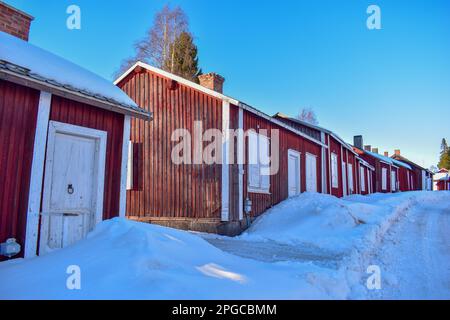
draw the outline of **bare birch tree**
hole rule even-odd
[[[302,121],[307,122],[314,125],[318,125],[318,121],[315,113],[313,109],[311,108],[303,108],[297,117],[298,119]]]
[[[167,4],[162,10],[156,13],[152,27],[147,32],[146,36],[135,44],[135,51],[136,53],[134,57],[123,60],[121,66],[115,76],[119,75],[125,71],[137,61],[142,61],[170,72],[174,72],[174,46],[172,45],[182,32],[188,32],[189,26],[188,19],[184,11],[180,7],[170,8]]]

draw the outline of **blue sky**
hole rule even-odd
[[[226,78],[225,93],[242,100],[269,114],[281,112],[295,116],[303,106],[313,108],[321,125],[334,131],[351,143],[353,135],[363,134],[365,143],[391,153],[398,147],[406,157],[428,167],[437,163],[440,142],[443,137],[450,138],[450,2],[446,0],[397,0],[381,1],[345,0],[239,1],[182,0],[169,2],[173,5],[181,5],[188,15],[199,50],[200,63],[204,72],[216,71]],[[35,16],[31,31],[30,42],[49,50],[110,79],[123,58],[132,55],[134,42],[142,37],[152,22],[154,14],[167,2],[159,0],[108,1],[75,0],[71,1],[6,0],[11,4]],[[73,3],[81,7],[83,29],[70,31],[66,27],[66,8]],[[379,5],[382,15],[382,30],[367,30],[366,25],[366,10],[369,4]]]

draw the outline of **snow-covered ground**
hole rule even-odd
[[[0,264],[0,299],[258,299],[335,299],[450,298],[450,192],[412,192],[390,195],[352,196],[342,199],[320,194],[304,194],[288,200],[273,208],[256,221],[244,235],[233,238],[193,233],[118,219],[103,222],[84,240],[68,248],[40,257],[27,260],[14,260]],[[378,265],[381,270],[382,289],[373,291],[366,288],[367,271],[368,265]],[[70,265],[80,266],[81,290],[69,290],[65,284],[69,276],[66,271]]]

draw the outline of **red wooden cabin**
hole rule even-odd
[[[389,192],[408,191],[413,190],[414,182],[413,177],[414,179],[412,167],[409,164],[390,158],[386,152],[385,155],[378,154],[378,149],[373,149],[368,145],[363,147],[362,140],[362,136],[354,136],[354,149],[359,155],[363,159],[369,163],[375,170],[372,185],[374,192],[389,193]]]
[[[30,257],[69,245],[83,237],[101,220],[125,215],[125,185],[130,115],[148,120],[150,115],[141,109],[118,88],[111,83],[67,61],[22,40],[0,31],[0,181],[0,243],[18,244],[20,248],[19,256]],[[18,25],[17,20],[6,29],[13,34],[23,35],[30,24]],[[0,15],[15,9],[0,2]],[[32,21],[28,15],[15,11],[14,15],[21,15],[24,21]],[[14,33],[14,28],[23,28]]]
[[[136,103],[154,114],[154,121],[147,123],[138,119],[131,121],[131,138],[133,149],[132,179],[127,194],[127,216],[132,219],[187,229],[228,234],[240,233],[247,225],[246,205],[252,203],[249,218],[253,219],[272,206],[288,198],[305,191],[318,192],[326,191],[326,151],[328,147],[321,135],[311,136],[242,102],[224,95],[222,89],[224,79],[216,74],[205,75],[200,79],[202,86],[146,64],[139,62],[122,75],[116,82]],[[205,133],[207,129],[217,129],[223,134],[222,145],[222,157],[228,159],[229,155],[234,155],[228,164],[210,164],[194,160],[209,143],[195,143],[196,137],[192,139],[192,149],[189,153],[190,163],[175,164],[172,160],[172,150],[181,140],[171,137],[176,129],[185,129],[194,136],[196,132]],[[258,173],[266,166],[253,157],[261,153],[273,158],[271,164],[278,162],[278,170],[269,177]],[[232,135],[229,130],[241,129],[240,134]],[[202,128],[196,131],[197,122],[201,121]]]
[[[357,160],[357,176],[359,189],[357,193],[359,194],[366,195],[373,193],[375,189],[374,186],[375,168],[369,164],[369,163],[358,157]]]
[[[443,177],[438,180],[437,183],[437,191],[446,191],[450,190],[450,178],[448,175],[447,177]]]
[[[400,150],[397,149],[391,157],[392,158],[407,164],[411,167],[412,172],[412,176],[411,180],[413,184],[411,184],[410,190],[426,190],[430,191],[433,189],[432,185],[433,177],[433,173],[429,170],[422,167],[413,162],[402,155],[401,154]]]
[[[442,168],[438,171],[436,173],[435,171],[433,185],[434,183],[434,189],[438,191],[443,191],[450,190],[450,177],[449,170],[445,169],[446,168]]]
[[[363,166],[367,170],[372,171],[373,169],[368,163],[359,158],[357,154],[352,147],[336,134],[330,130],[293,118],[289,117],[281,113],[278,113],[273,117],[313,137],[321,137],[328,148],[324,150],[326,161],[325,168],[326,168],[324,185],[326,188],[323,192],[339,197],[357,193],[361,193],[361,181],[360,176],[362,172],[359,167]],[[367,188],[364,194],[371,193],[371,189]],[[370,174],[367,174],[368,180]]]

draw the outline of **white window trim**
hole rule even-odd
[[[134,143],[130,141],[128,143],[128,156],[127,167],[126,186],[126,190],[132,190],[134,181],[133,180],[133,176],[134,170],[133,172],[133,167],[134,155],[133,157],[134,149]]]
[[[264,188],[263,189],[262,184],[261,165],[259,156],[260,156],[260,142],[261,138],[267,139],[268,145],[268,150],[270,153],[270,140],[267,136],[260,134],[254,130],[250,130],[251,134],[255,134],[257,138],[257,148],[256,146],[258,158],[257,156],[258,161],[259,183],[259,187],[251,186],[249,182],[250,181],[250,177],[248,175],[247,184],[247,190],[249,193],[270,194],[270,186],[271,188],[270,179],[270,175],[269,178],[269,183],[267,187],[268,188]],[[247,171],[249,175],[251,174],[251,170],[248,168]],[[251,149],[249,144],[248,148],[248,152],[249,154]],[[250,159],[250,155],[248,154],[248,159]],[[249,162],[248,166],[251,164]]]
[[[339,184],[338,165],[338,156],[336,153],[332,152],[331,152],[330,156],[331,168],[331,175],[330,173],[331,179],[331,187],[336,189],[339,188]],[[335,159],[335,161],[332,160]],[[333,165],[335,164],[336,166]]]

